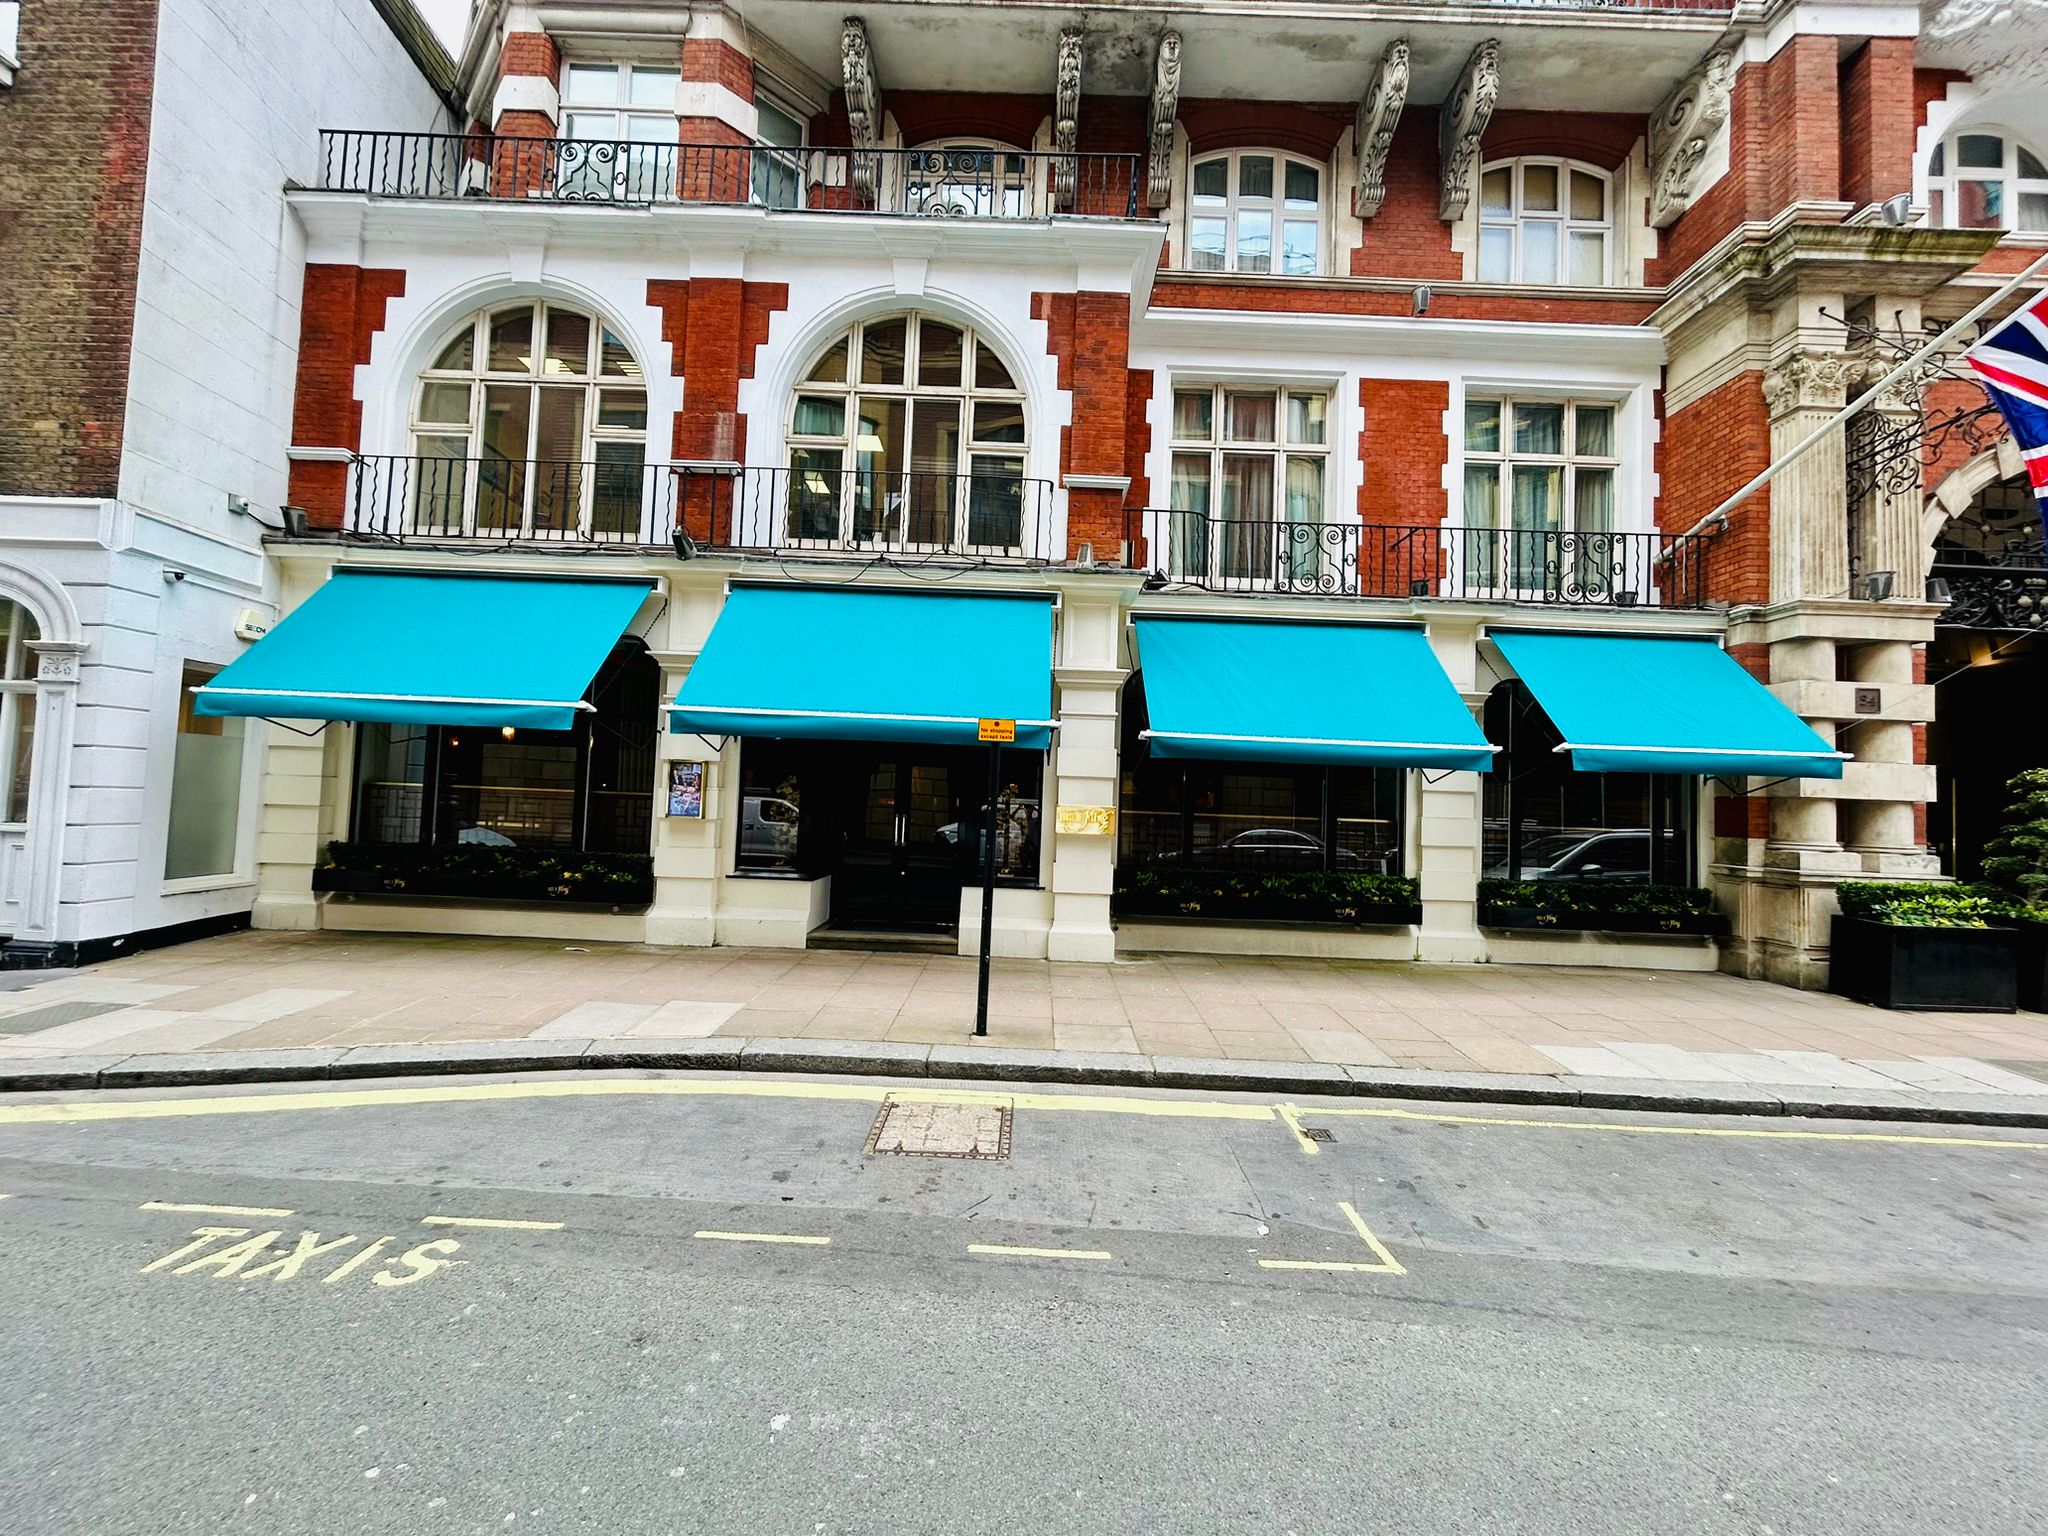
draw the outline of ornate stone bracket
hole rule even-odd
[[[1053,164],[1054,197],[1057,207],[1072,208],[1077,180],[1078,115],[1080,107],[1083,63],[1083,37],[1080,27],[1063,28],[1059,37],[1057,55],[1056,102],[1053,133],[1056,158]]]
[[[1474,48],[1465,65],[1456,88],[1441,110],[1439,130],[1441,173],[1440,218],[1449,223],[1461,219],[1468,204],[1479,161],[1480,141],[1498,99],[1500,84],[1498,39],[1487,39]]]
[[[852,150],[851,165],[852,190],[857,197],[871,200],[876,194],[880,158],[877,152],[881,130],[881,111],[870,42],[863,19],[849,16],[842,23],[842,69]]]
[[[1170,202],[1172,185],[1172,155],[1180,85],[1182,40],[1179,32],[1168,30],[1161,35],[1156,58],[1151,103],[1147,188],[1147,206],[1153,209],[1163,208]]]
[[[1357,110],[1353,141],[1358,158],[1358,180],[1353,192],[1353,215],[1367,221],[1381,209],[1385,195],[1385,169],[1408,89],[1410,76],[1409,49],[1404,38],[1389,43]]]
[[[1765,374],[1762,385],[1766,405],[1773,420],[1795,409],[1839,409],[1845,402],[1846,388],[1862,379],[1865,361],[1853,356],[1800,351],[1774,365]]]
[[[1690,207],[1698,190],[1699,174],[1715,138],[1728,121],[1736,61],[1732,49],[1712,54],[1664,100],[1649,123],[1648,147],[1651,164],[1651,224],[1660,229],[1668,226]]]

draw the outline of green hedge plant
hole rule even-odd
[[[2009,779],[2002,831],[1986,843],[1983,870],[1985,886],[2012,905],[2017,914],[2036,921],[2048,921],[2048,768],[2027,770]]]
[[[1836,889],[1845,916],[1896,926],[1966,928],[1985,928],[2010,911],[2010,904],[1969,885],[1933,882],[1845,882]]]
[[[1226,871],[1140,869],[1119,872],[1115,898],[1118,908],[1129,915],[1174,916],[1207,920],[1242,918],[1339,923],[1404,922],[1419,900],[1419,883],[1408,877],[1371,873],[1303,872],[1262,874]]]
[[[385,894],[448,895],[620,905],[646,904],[652,897],[652,860],[650,855],[500,847],[470,844],[435,846],[359,844],[336,841],[329,844],[321,872],[345,871],[370,875]]]
[[[1547,916],[1554,923],[1563,918],[1583,919],[1604,916],[1622,916],[1680,921],[1710,916],[1716,911],[1711,891],[1695,887],[1611,881],[1513,881],[1483,878],[1478,889],[1481,907],[1533,910],[1540,924]]]

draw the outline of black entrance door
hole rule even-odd
[[[844,796],[837,819],[843,841],[832,877],[832,921],[838,926],[948,931],[957,926],[963,873],[974,838],[961,797],[967,781],[957,754],[930,746],[857,747],[848,751],[838,782]]]

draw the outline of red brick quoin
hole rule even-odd
[[[1047,324],[1049,353],[1057,359],[1057,387],[1072,393],[1071,425],[1061,430],[1060,475],[1127,475],[1126,430],[1130,410],[1128,368],[1130,301],[1128,295],[1100,292],[1073,293],[1034,293],[1031,315]],[[1125,495],[1112,490],[1069,488],[1067,495],[1067,558],[1074,558],[1081,543],[1091,543],[1100,558],[1119,551],[1126,536]]]
[[[756,353],[766,338],[772,316],[788,306],[788,285],[727,278],[700,278],[687,280],[655,279],[648,282],[648,303],[662,312],[662,337],[670,345],[672,374],[685,380],[683,404],[674,421],[672,452],[677,461],[745,462],[747,421],[737,410],[739,380],[753,377]],[[683,527],[700,542],[732,540],[737,530],[714,525],[730,510],[721,506],[721,483],[708,476],[693,477],[677,515]]]
[[[349,265],[310,263],[306,267],[301,306],[301,334],[293,422],[294,445],[360,450],[362,407],[355,393],[355,368],[369,360],[372,338],[382,328],[389,300],[405,293],[405,272],[393,269],[364,269]],[[313,526],[336,529],[343,525],[349,469],[346,463],[293,461],[289,470],[290,502],[305,509]]]

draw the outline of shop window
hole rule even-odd
[[[1569,586],[1574,593],[1591,593],[1610,577],[1614,561],[1597,536],[1616,532],[1619,463],[1618,406],[1611,402],[1473,397],[1465,406],[1463,504],[1465,586],[1471,593],[1551,594]]]
[[[642,647],[622,644],[610,654],[587,696],[594,707],[566,730],[365,724],[357,728],[355,841],[375,844],[462,845],[559,851],[645,853],[649,848],[656,770],[658,669]]]
[[[1480,228],[1477,278],[1484,282],[1600,286],[1609,282],[1613,240],[1611,179],[1605,172],[1572,161],[1528,158],[1493,164],[1482,170],[1479,203]]]
[[[27,821],[36,724],[37,696],[36,688],[37,658],[31,646],[39,635],[33,618],[22,605],[0,597],[0,824],[19,826]]]
[[[1186,269],[1198,271],[1305,276],[1321,272],[1328,176],[1325,166],[1301,158],[1267,150],[1235,150],[1196,158],[1191,165]]]
[[[1191,581],[1221,579],[1255,585],[1314,585],[1324,553],[1314,534],[1293,536],[1288,529],[1322,524],[1329,476],[1330,400],[1325,392],[1202,384],[1176,386],[1173,394],[1169,535],[1165,566],[1176,579]]]
[[[1400,769],[1163,760],[1133,752],[1127,756],[1120,799],[1118,864],[1121,870],[1205,871],[1276,875],[1322,872],[1381,874],[1401,873]]]
[[[444,342],[415,385],[412,414],[413,476],[408,508],[412,532],[431,535],[475,534],[638,541],[643,533],[643,472],[648,406],[642,369],[622,339],[585,311],[549,302],[524,301],[478,312]]]
[[[1025,398],[1005,363],[972,329],[932,316],[896,315],[862,322],[835,339],[814,364],[792,401],[789,423],[789,481],[784,504],[784,538],[794,545],[860,545],[985,553],[1018,552],[1025,541],[1027,414]]]
[[[178,698],[178,724],[174,754],[164,876],[167,882],[232,874],[236,867],[246,723],[242,718],[203,716],[195,713],[193,689],[210,681],[219,669],[188,664],[183,668]]]
[[[1691,828],[1699,781],[1689,776],[1573,771],[1568,755],[1555,751],[1562,738],[1522,684],[1511,681],[1495,689],[1485,705],[1485,735],[1502,750],[1492,771],[1483,777],[1483,875],[1489,878],[1543,881],[1569,880],[1690,885],[1695,877]]]
[[[2048,160],[2012,136],[1993,132],[1965,132],[1952,135],[1936,146],[1929,164],[1929,222],[1936,227],[1997,229],[2033,233],[2048,232]]]
[[[746,872],[811,873],[820,860],[820,835],[815,826],[805,828],[805,789],[814,779],[814,752],[807,744],[748,737],[742,741],[739,831],[735,867]],[[812,820],[815,824],[817,806],[814,800]]]

